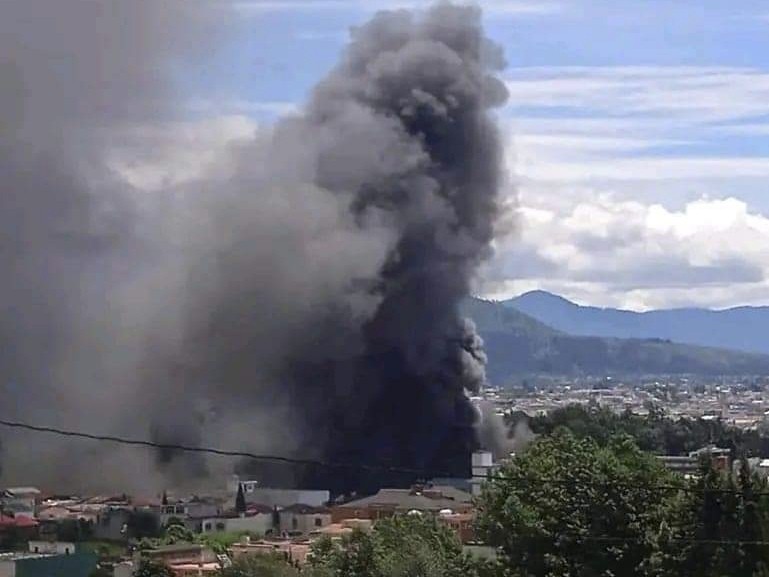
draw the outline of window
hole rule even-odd
[[[223,522],[219,522],[216,526],[217,527],[217,531],[224,531],[226,528],[225,524]]]
[[[322,527],[322,518],[318,517],[316,517],[314,521],[315,527]]]
[[[292,520],[292,527],[295,531],[298,527],[298,519],[295,517],[293,517]]]

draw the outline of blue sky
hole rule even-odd
[[[519,208],[513,216],[517,232],[497,240],[497,255],[478,279],[477,292],[500,299],[533,288],[546,288],[585,303],[641,309],[693,305],[724,307],[742,304],[769,304],[769,32],[769,5],[766,1],[680,0],[483,0],[487,33],[504,47],[509,65],[503,74],[511,94],[509,105],[499,112],[511,182],[502,194]],[[183,80],[192,106],[210,116],[239,117],[263,125],[300,106],[314,84],[331,68],[344,48],[349,29],[365,21],[376,9],[426,6],[429,2],[372,0],[235,0],[237,18],[222,48],[202,62],[206,74],[195,73]]]

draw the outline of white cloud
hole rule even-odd
[[[769,218],[752,211],[745,202],[735,198],[703,198],[687,203],[681,210],[672,210],[660,204],[622,199],[613,194],[584,189],[575,194],[534,191],[529,190],[521,199],[519,235],[499,243],[497,258],[486,268],[483,294],[493,298],[503,298],[535,288],[551,290],[584,303],[642,309],[680,305],[729,306],[739,303],[765,303],[769,287]]]
[[[511,107],[530,106],[546,108],[586,109],[611,115],[646,115],[650,114],[701,121],[714,121],[748,117],[766,114],[766,103],[769,96],[769,73],[758,69],[734,67],[681,67],[625,66],[621,67],[532,67],[512,69],[507,81]]]

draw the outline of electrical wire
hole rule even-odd
[[[0,426],[60,436],[133,446],[193,453],[201,453],[229,457],[235,457],[287,465],[316,467],[334,469],[349,469],[362,471],[408,475],[427,480],[434,478],[453,477],[450,473],[363,463],[345,463],[290,457],[271,454],[258,454],[245,451],[222,449],[221,448],[157,442],[111,435],[105,435],[32,424],[19,421],[0,419]],[[492,472],[484,475],[472,474],[466,478],[530,484],[534,486],[553,485],[575,487],[581,484],[578,479],[558,479],[528,476],[514,476]],[[744,494],[739,490],[709,488],[704,489],[683,485],[650,484],[645,486],[634,483],[628,488],[639,488],[651,491],[688,493],[693,494]],[[752,497],[769,497],[769,492],[751,492]],[[612,481],[613,486],[617,486],[617,481]]]

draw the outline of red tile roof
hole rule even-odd
[[[39,525],[38,521],[29,517],[22,516],[12,517],[0,514],[0,527],[5,528],[29,528],[36,527]]]

